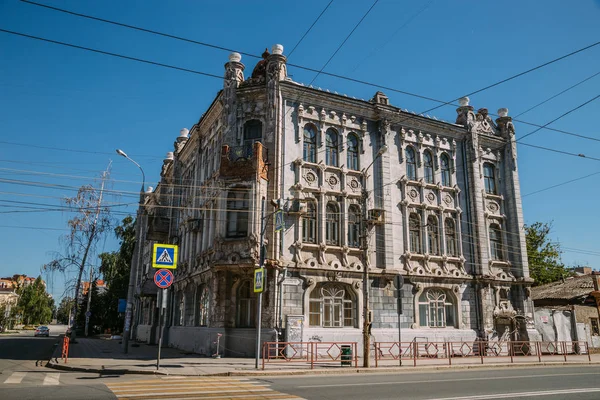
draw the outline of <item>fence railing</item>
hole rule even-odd
[[[587,342],[583,341],[568,342],[564,341],[551,342],[519,341],[488,342],[484,341],[464,342],[414,342],[378,342],[374,343],[375,351],[375,366],[377,367],[384,361],[397,361],[401,366],[403,360],[412,361],[413,366],[417,366],[418,361],[425,363],[432,362],[427,360],[447,360],[448,365],[452,365],[453,359],[477,359],[482,364],[487,360],[494,360],[502,358],[510,359],[510,363],[516,363],[515,359],[522,360],[528,357],[536,358],[539,363],[544,357],[549,360],[549,356],[557,359],[557,355],[566,362],[569,356],[587,356],[588,361],[592,361]]]
[[[295,363],[310,364],[310,368],[314,369],[316,363],[335,363],[342,366],[351,366],[358,367],[357,342],[264,342],[262,349],[262,369],[265,369],[265,364],[284,363]]]

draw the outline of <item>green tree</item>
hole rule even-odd
[[[54,301],[50,295],[46,292],[46,288],[40,276],[30,285],[21,286],[16,290],[19,297],[16,307],[14,308],[14,312],[18,313],[22,316],[22,320],[25,325],[33,325],[46,324],[51,321],[53,312]]]
[[[529,265],[530,275],[535,281],[535,286],[557,281],[572,274],[563,264],[560,257],[560,245],[550,241],[551,223],[536,222],[530,225],[525,225],[527,254]]]
[[[101,305],[101,309],[100,320],[104,329],[110,329],[113,331],[120,331],[124,325],[123,316],[118,314],[118,300],[127,298],[131,261],[134,249],[135,241],[135,221],[130,215],[122,220],[122,224],[115,228],[115,234],[120,243],[120,247],[118,251],[100,254],[101,263],[100,270],[107,287],[106,291],[100,295],[98,301]]]
[[[69,318],[71,310],[73,309],[74,303],[73,299],[69,297],[63,297],[58,307],[56,314],[56,318],[58,322],[66,325],[70,323]]]

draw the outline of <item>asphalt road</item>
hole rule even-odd
[[[260,380],[270,384],[272,389],[309,399],[365,399],[464,400],[517,399],[541,399],[558,400],[563,399],[576,400],[600,400],[600,366],[562,366],[557,367],[474,369],[464,370],[387,374],[357,374],[349,375],[278,377]]]
[[[478,400],[506,399],[593,400],[600,399],[600,366],[569,366],[522,368],[516,367],[412,372],[407,368],[406,372],[391,374],[373,373],[275,377],[228,377],[218,378],[129,375],[105,375],[54,370],[44,367],[60,340],[61,328],[51,326],[51,338],[33,338],[33,331],[14,336],[0,335],[0,400],[50,399],[89,400],[119,399],[177,398],[245,399],[346,399]]]
[[[51,357],[56,345],[60,342],[59,335],[65,331],[66,327],[50,325],[50,337],[33,337],[33,331],[24,332],[20,334],[0,335],[0,396],[3,400],[52,399],[78,400],[85,399],[112,399],[116,398],[96,374],[65,373],[47,368],[45,364]]]

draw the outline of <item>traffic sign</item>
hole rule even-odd
[[[91,311],[86,311],[85,315],[87,318],[91,317],[92,314]]]
[[[262,293],[264,290],[265,273],[265,269],[263,268],[259,268],[254,270],[254,292],[257,293]]]
[[[153,258],[152,264],[153,268],[158,268],[177,269],[178,249],[178,245],[162,244],[153,244]]]
[[[169,287],[173,283],[174,279],[173,273],[170,270],[166,269],[160,269],[155,273],[154,277],[154,281],[156,285],[160,288],[165,289]]]
[[[284,214],[282,210],[279,210],[275,212],[275,230],[276,232],[284,230],[285,228]]]

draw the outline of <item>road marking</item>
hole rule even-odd
[[[47,373],[44,379],[43,384],[44,385],[59,385],[60,382],[59,381],[60,373]]]
[[[579,389],[570,389],[546,391],[521,392],[517,393],[504,393],[485,395],[479,395],[455,397],[438,398],[428,399],[429,400],[481,400],[500,399],[520,397],[531,397],[568,394],[600,392],[600,388],[581,388]]]
[[[571,374],[548,374],[511,376],[501,377],[488,377],[466,378],[439,379],[437,380],[430,379],[423,380],[401,381],[375,382],[368,382],[368,385],[385,385],[408,384],[439,383],[465,381],[477,381],[482,380],[486,381],[491,380],[522,379],[571,376],[594,375],[598,375],[598,373],[573,373]],[[299,388],[310,388],[331,387],[364,386],[366,383],[341,383],[339,384],[307,385],[303,386],[296,386]]]
[[[14,372],[11,376],[4,381],[5,384],[17,384],[21,382],[24,377],[27,373],[28,372]]]
[[[130,399],[180,399],[184,398],[189,399],[195,398],[212,399],[240,399],[244,400],[257,399],[283,400],[302,399],[299,397],[278,392],[269,388],[270,385],[260,383],[255,380],[224,378],[191,378],[183,379],[172,377],[168,380],[162,378],[148,379],[117,383],[108,383],[107,386],[119,400]]]

